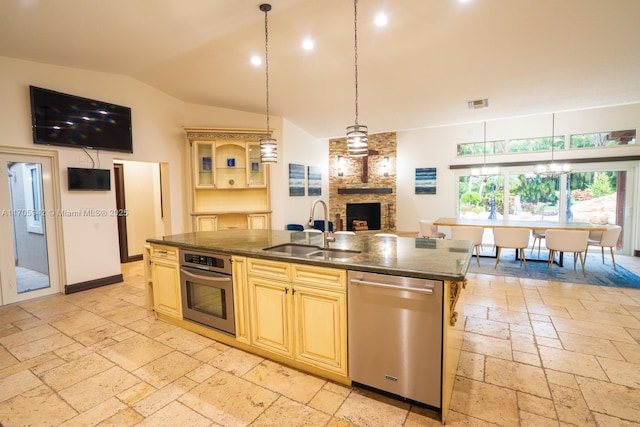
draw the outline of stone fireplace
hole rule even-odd
[[[353,230],[353,219],[347,210],[347,205],[376,205],[378,215],[368,227],[369,230],[393,232],[396,228],[396,132],[369,135],[369,155],[365,157],[348,157],[346,146],[346,138],[330,139],[329,144],[329,195],[330,217],[334,224],[334,230]]]
[[[366,222],[368,230],[381,230],[381,205],[378,201],[373,203],[346,203],[346,230],[351,231],[357,231],[357,227],[354,226],[354,220]]]

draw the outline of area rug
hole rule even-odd
[[[583,276],[579,261],[574,272],[573,254],[564,254],[564,267],[554,264],[549,273],[546,261],[548,254],[544,249],[538,256],[536,250],[531,257],[527,250],[527,272],[519,261],[515,260],[515,251],[503,249],[498,266],[494,270],[495,258],[484,256],[480,257],[480,267],[478,267],[475,257],[471,260],[468,272],[472,273],[492,275],[521,277],[534,279],[549,280],[565,282],[591,284],[605,286],[633,288],[640,288],[640,277],[617,263],[617,270],[614,270],[610,257],[605,256],[605,264],[602,263],[602,258],[600,254],[589,254],[585,263],[586,277]]]

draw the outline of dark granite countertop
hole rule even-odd
[[[249,257],[353,270],[412,277],[457,281],[464,280],[472,254],[473,244],[470,242],[439,239],[430,239],[403,237],[377,237],[369,234],[347,235],[335,235],[335,241],[329,244],[330,248],[360,251],[356,255],[347,259],[320,259],[301,254],[297,255],[263,250],[267,248],[288,243],[322,247],[323,234],[295,231],[267,230],[222,230],[224,231],[188,233],[147,239],[149,243],[161,244],[188,249],[216,252]]]

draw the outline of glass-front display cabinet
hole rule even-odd
[[[190,128],[185,128],[190,148],[192,178],[190,195],[192,224],[195,231],[214,231],[224,229],[245,229],[268,228],[270,224],[270,197],[268,179],[269,167],[260,162],[260,149],[259,142],[264,136],[264,130],[237,129]]]

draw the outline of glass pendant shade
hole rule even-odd
[[[354,157],[362,157],[368,155],[368,130],[367,126],[361,125],[355,124],[357,125],[347,126],[347,147],[348,155]]]
[[[267,137],[260,140],[260,153],[261,163],[277,163],[277,140]]]

